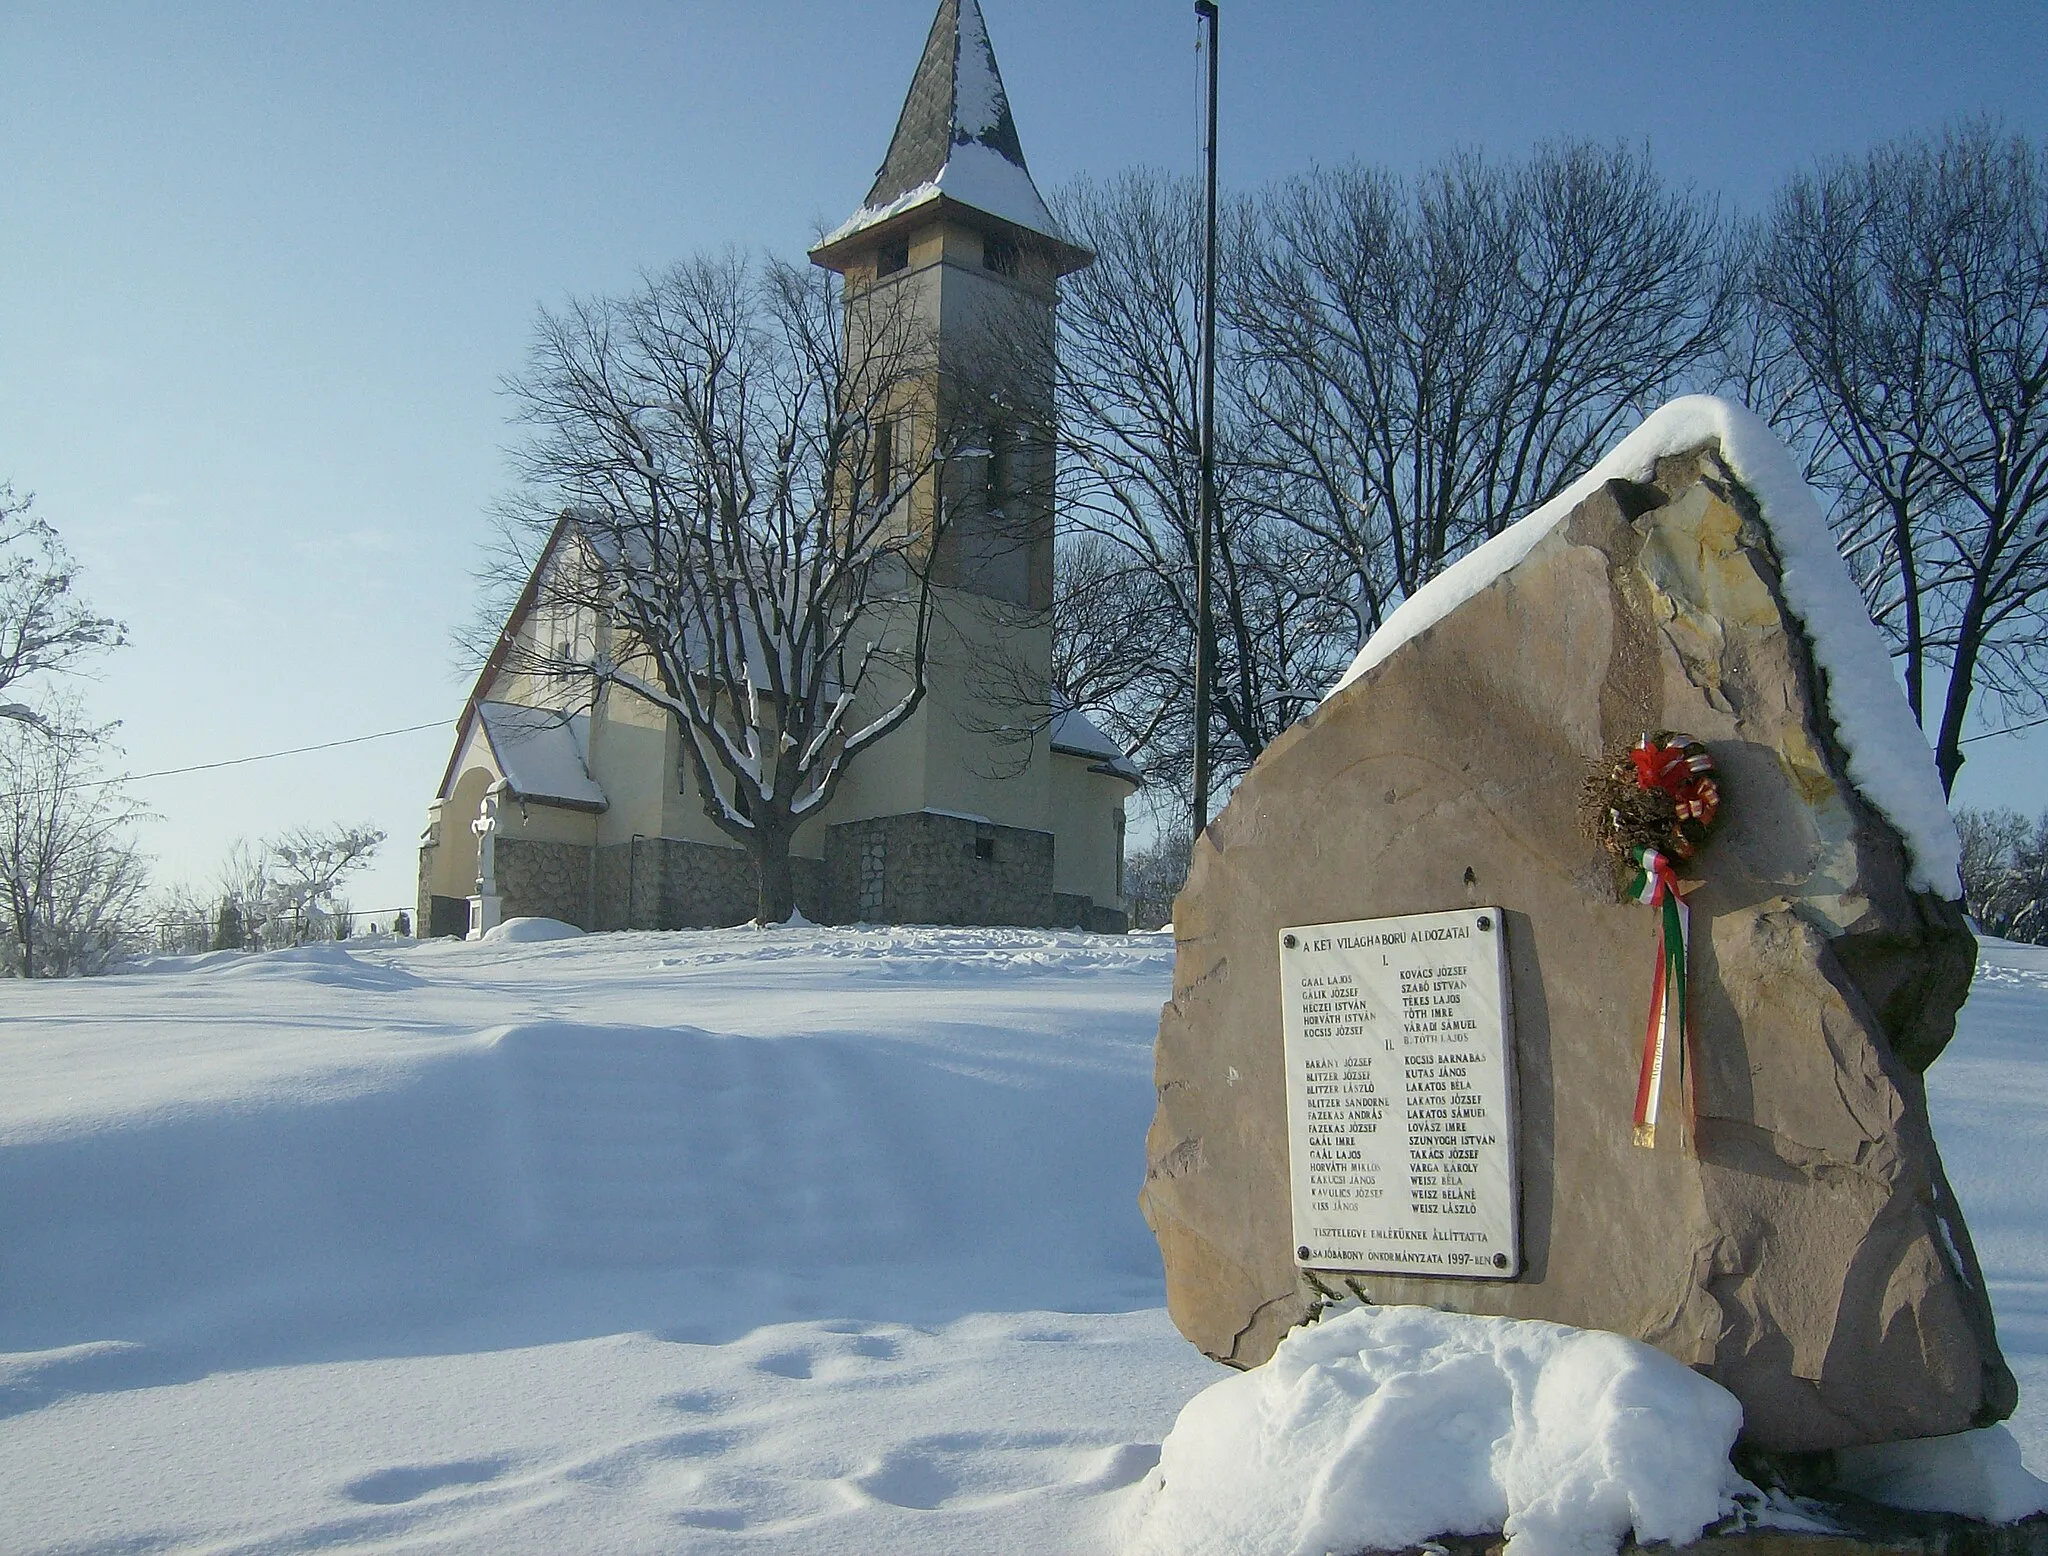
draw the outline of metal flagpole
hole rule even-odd
[[[1199,444],[1200,486],[1196,592],[1196,651],[1192,836],[1199,837],[1209,820],[1211,687],[1215,673],[1215,646],[1210,589],[1217,502],[1214,448],[1217,259],[1217,55],[1218,7],[1215,0],[1193,0],[1197,18],[1207,24],[1208,43],[1205,163],[1205,216]]]

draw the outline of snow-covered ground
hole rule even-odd
[[[1151,1039],[1170,976],[1171,942],[1020,930],[781,930],[603,936],[541,943],[382,945],[184,959],[92,983],[7,986],[0,1008],[0,1546],[6,1552],[380,1550],[476,1551],[1075,1552],[1105,1549],[1183,1403],[1224,1374],[1179,1339],[1164,1315],[1156,1252],[1134,1206],[1151,1098]],[[1929,1075],[1938,1132],[1985,1264],[2024,1398],[2014,1427],[2036,1471],[2048,1466],[2048,1235],[2035,1163],[2048,1145],[2048,951],[1990,944],[1958,1041]]]

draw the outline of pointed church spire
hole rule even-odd
[[[941,0],[885,159],[861,208],[813,250],[813,259],[829,265],[844,252],[848,240],[941,198],[1050,242],[1073,259],[1063,269],[1086,261],[1085,251],[1071,249],[1061,236],[1028,171],[1008,99],[978,0]]]
[[[976,0],[942,0],[906,98],[888,154],[862,206],[878,209],[923,186],[941,184],[957,147],[977,147],[1013,167],[1028,185],[1029,177],[1007,96]]]

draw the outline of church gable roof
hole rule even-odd
[[[885,160],[860,210],[817,245],[820,252],[914,208],[943,197],[1021,229],[1064,242],[1028,171],[1008,99],[977,0],[941,0]]]

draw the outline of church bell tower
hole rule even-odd
[[[885,309],[848,307],[848,330],[875,316],[914,317],[937,335],[937,372],[917,403],[902,408],[903,436],[928,438],[941,423],[973,422],[958,439],[963,450],[929,475],[912,502],[925,515],[943,503],[947,521],[935,563],[935,583],[1031,612],[1050,610],[1053,582],[1053,318],[1059,278],[1091,262],[1093,255],[1062,237],[1031,178],[978,0],[941,0],[882,166],[860,209],[809,253],[813,262],[841,274],[849,301],[864,294]]]
[[[931,554],[932,610],[923,697],[913,715],[844,778],[826,867],[858,882],[859,917],[955,923],[1123,924],[1121,869],[1123,800],[1139,779],[1111,742],[1053,699],[1055,317],[1060,281],[1095,257],[1061,233],[1030,175],[978,0],[940,0],[885,158],[859,210],[811,250],[810,259],[842,277],[849,363],[892,357],[890,330],[910,330],[918,346],[910,382],[890,385],[871,446],[914,473],[902,522],[937,538]]]

